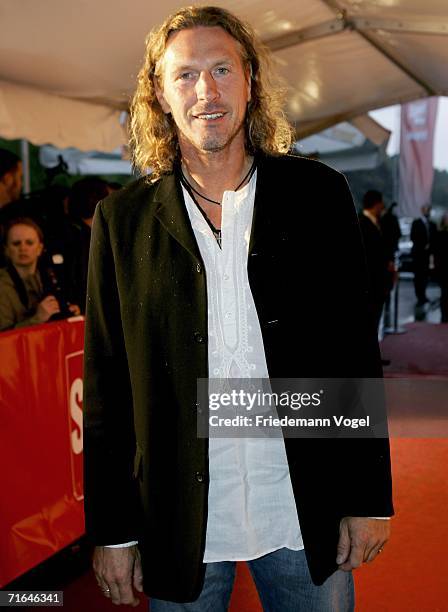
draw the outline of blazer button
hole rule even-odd
[[[197,343],[201,344],[205,343],[205,339],[203,335],[198,332],[195,332],[194,334],[194,338]]]
[[[197,263],[196,268],[197,273],[202,273],[202,267],[200,263]]]
[[[204,474],[201,472],[196,472],[195,477],[196,481],[200,483],[202,483],[204,480]]]

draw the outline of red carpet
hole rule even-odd
[[[448,376],[448,324],[432,324],[421,322],[416,322],[405,326],[406,333],[386,336],[381,345],[383,357],[392,363],[384,368],[385,375],[400,375],[404,376],[421,375],[435,375]]]
[[[392,453],[394,480],[394,494],[396,515],[392,524],[392,537],[380,558],[369,566],[365,566],[356,571],[357,601],[356,611],[363,612],[445,612],[448,608],[448,563],[447,559],[448,529],[447,509],[448,505],[448,486],[446,477],[448,461],[448,439],[392,439]]]
[[[379,558],[375,562],[356,571],[356,612],[446,612],[448,608],[448,564],[447,557],[448,535],[448,522],[446,510],[448,506],[448,487],[446,473],[448,462],[448,440],[394,439],[392,445],[396,515],[393,520],[393,533],[390,541]],[[91,571],[64,587],[64,611],[69,612],[111,611],[116,608],[100,594]],[[257,594],[248,570],[245,564],[239,564],[236,582],[230,608],[230,612],[257,612],[261,610]],[[146,610],[146,597],[145,601],[135,610]]]

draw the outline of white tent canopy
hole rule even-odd
[[[344,172],[365,169],[374,169],[383,161],[386,155],[386,149],[391,132],[383,127],[367,115],[357,118],[350,123],[342,122],[317,134],[305,137],[294,145],[298,153],[315,156],[326,164]]]
[[[85,150],[112,151],[127,140],[120,122],[120,111],[127,109],[143,55],[144,39],[148,31],[185,3],[169,0],[159,3],[142,0],[20,0],[2,0],[0,8],[0,135],[7,138],[25,138],[37,144],[51,143],[59,147],[73,146]],[[251,22],[274,53],[281,73],[288,85],[288,112],[300,138],[340,122],[357,117],[372,109],[429,95],[448,95],[448,0],[277,0],[274,4],[267,0],[214,1]]]

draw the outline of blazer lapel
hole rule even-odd
[[[184,202],[180,184],[174,173],[162,177],[154,196],[154,201],[159,204],[155,215],[167,231],[189,252],[198,260],[202,260]],[[269,172],[269,160],[261,155],[257,161],[257,181],[252,224],[249,246],[249,255],[256,254],[258,248],[264,240],[268,238],[271,223],[270,216],[273,209],[272,204],[276,197]]]
[[[174,173],[165,176],[161,179],[154,196],[154,200],[158,205],[155,215],[163,226],[171,235],[174,239],[178,242],[194,257],[201,262],[202,260],[186,208],[184,202],[180,184]]]
[[[270,216],[272,209],[272,204],[275,199],[275,193],[271,186],[272,178],[269,174],[268,161],[266,157],[260,155],[257,161],[257,180],[252,225],[249,246],[249,255],[258,255],[258,249],[264,240],[268,237],[271,224]]]

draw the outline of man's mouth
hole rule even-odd
[[[196,115],[195,116],[196,119],[199,119],[207,121],[215,120],[223,117],[225,113],[220,112],[216,112],[214,113],[203,113]]]

